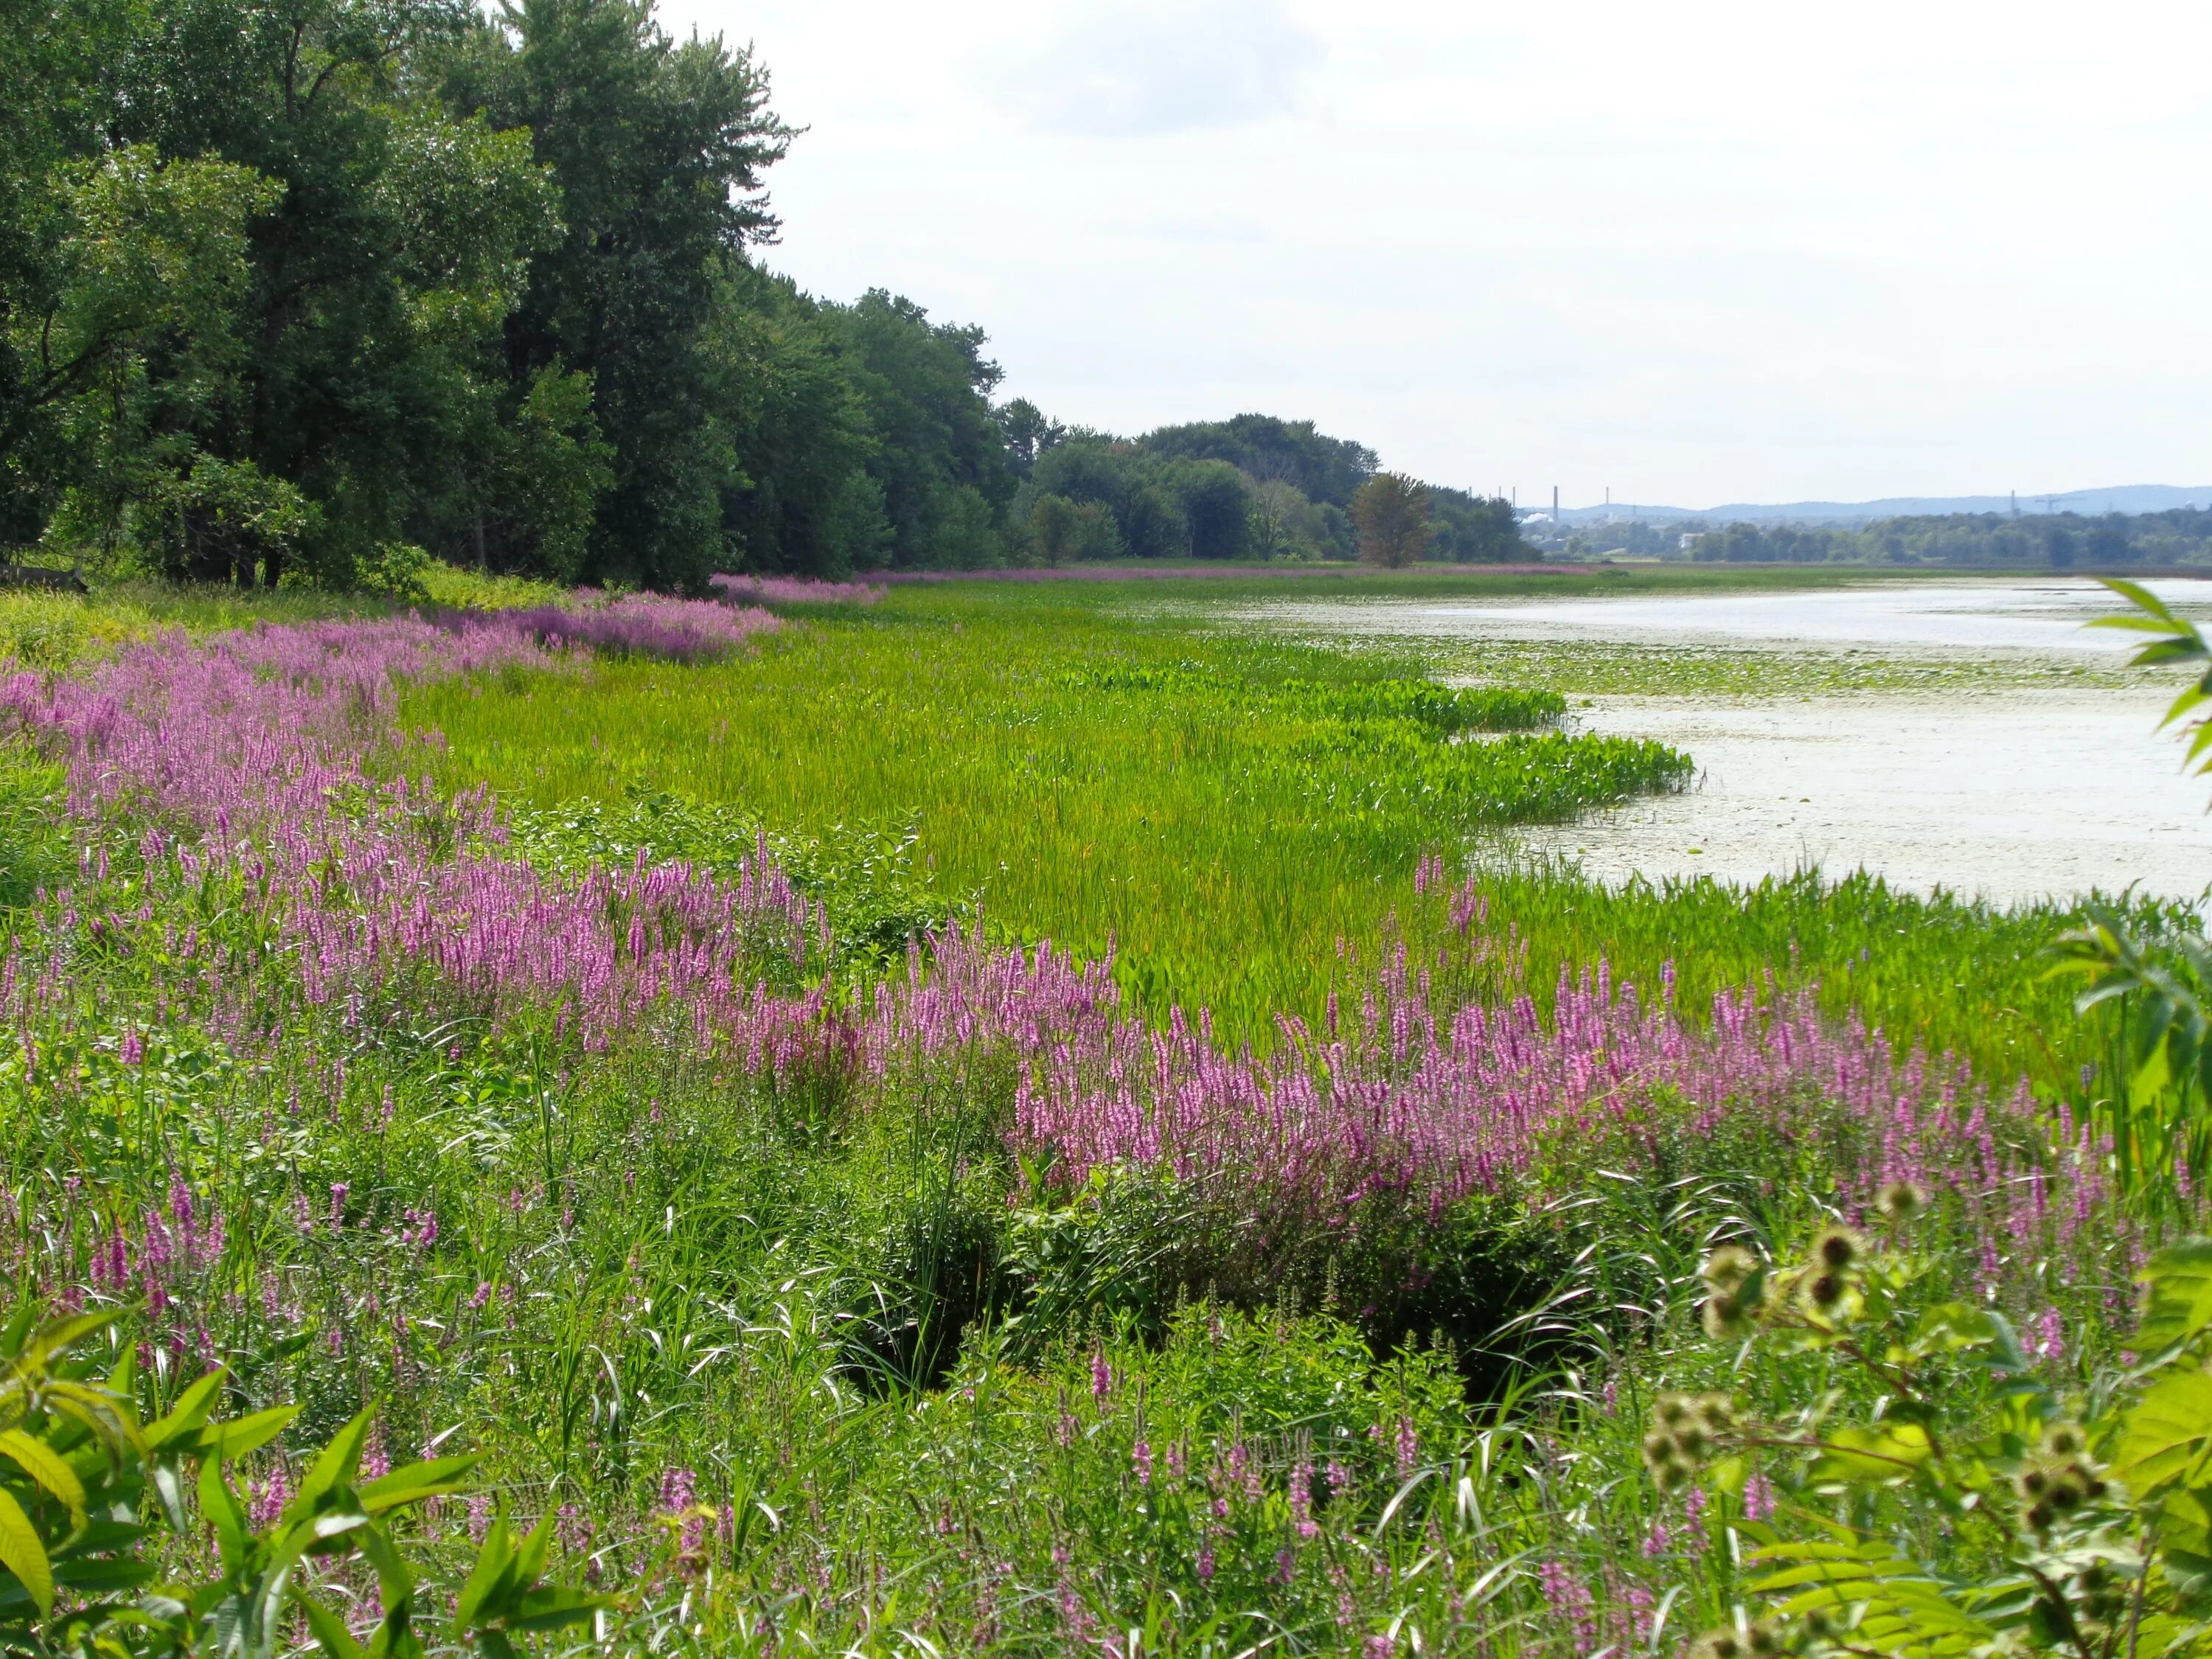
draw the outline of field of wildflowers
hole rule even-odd
[[[1655,1486],[1641,1449],[1656,1389],[1719,1386],[1777,1413],[1826,1374],[1818,1352],[1723,1351],[1698,1332],[1698,1265],[1716,1242],[1773,1250],[1823,1217],[1874,1225],[1885,1188],[1923,1189],[1959,1297],[2005,1315],[2052,1386],[2077,1385],[2119,1352],[2130,1276],[2181,1219],[2116,1190],[2091,1108],[2112,1033],[2069,1017],[2031,959],[2060,919],[1903,899],[1864,884],[1598,895],[1553,873],[1469,861],[1471,832],[1681,781],[1683,757],[1557,733],[1558,700],[1522,689],[1455,693],[1377,663],[1021,599],[1003,610],[975,586],[831,603],[762,586],[712,600],[520,595],[507,607],[166,629],[154,607],[7,678],[0,842],[14,902],[0,972],[0,1249],[22,1304],[126,1312],[111,1337],[153,1414],[216,1365],[229,1412],[301,1408],[236,1465],[256,1516],[286,1513],[313,1450],[376,1403],[363,1479],[416,1457],[475,1454],[481,1481],[391,1523],[435,1583],[457,1589],[501,1511],[551,1522],[556,1574],[606,1595],[590,1639],[630,1652],[1543,1654],[1664,1650],[1730,1616],[1748,1530],[1820,1498],[1817,1479],[1751,1462],[1715,1488]],[[1948,1403],[1996,1410],[2003,1378],[1961,1367]],[[357,1563],[317,1582],[374,1619]],[[911,716],[891,694],[927,677],[936,690]],[[995,833],[1004,879],[970,879]]]

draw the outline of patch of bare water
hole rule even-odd
[[[1521,839],[1530,850],[1569,857],[1603,880],[1703,874],[1745,882],[1814,865],[1833,876],[1862,867],[1916,891],[1941,888],[2008,902],[2128,886],[2194,900],[2212,883],[2212,781],[2182,775],[2179,743],[2154,728],[2179,679],[2172,670],[2101,690],[1983,690],[1936,697],[1905,691],[1808,696],[1787,672],[1775,676],[1787,695],[1577,699],[1582,728],[1655,738],[1689,752],[1701,768],[1698,786],[1682,796],[1650,799]],[[2082,625],[2118,608],[2113,595],[2086,580],[2008,580],[1887,583],[1825,591],[1446,603],[1283,605],[1273,619],[1307,632],[1427,640],[1735,646],[1783,654],[1870,649],[1899,658],[2001,663],[2036,657],[2106,662],[2141,638]],[[2167,601],[2196,611],[2212,596],[2212,584],[2183,580],[2153,584]]]

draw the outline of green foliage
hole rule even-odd
[[[2211,1243],[2194,1239],[2154,1255],[2143,1273],[2147,1307],[2135,1340],[2143,1359],[2081,1391],[2060,1390],[2041,1377],[2008,1322],[1987,1308],[1946,1297],[1947,1263],[1904,1244],[1929,1195],[1900,1182],[1882,1195],[1893,1241],[1881,1243],[1832,1225],[1795,1262],[1776,1263],[1730,1246],[1706,1262],[1705,1325],[1716,1339],[1824,1359],[1864,1386],[1810,1390],[1788,1414],[1747,1415],[1726,1394],[1662,1394],[1653,1407],[1644,1455],[1662,1492],[1700,1477],[1721,1490],[1741,1490],[1752,1470],[1768,1469],[1792,1497],[1773,1520],[1747,1522],[1746,1591],[1766,1615],[1744,1636],[1724,1631],[1705,1639],[1707,1650],[1874,1654],[2051,1652],[2097,1659],[2122,1650],[2197,1654],[2212,1646],[2212,1549],[2203,1487],[2212,1468],[2212,1383],[2202,1366],[2212,1345]],[[1929,1559],[1929,1523],[1956,1535],[1946,1564]],[[1988,1391],[1960,1386],[1974,1375],[1991,1379]]]
[[[2121,1179],[2133,1190],[2187,1211],[2184,1191],[2191,1172],[2212,1166],[2212,945],[2193,928],[2145,937],[2108,906],[2092,907],[2087,925],[2062,935],[2051,949],[2052,975],[2087,979],[2074,1004],[2081,1014],[2111,1003],[2122,1012],[2121,1029],[2104,1106]],[[2134,667],[2212,663],[2212,647],[2199,629],[2135,582],[2111,579],[2106,584],[2136,608],[2093,624],[2153,635],[2130,660]],[[2212,665],[2171,703],[2162,726],[2186,720],[2191,737],[2185,762],[2200,775],[2212,769],[2212,724],[2195,714],[2212,702]]]
[[[1361,486],[1349,508],[1357,532],[1359,556],[1364,561],[1387,568],[1395,568],[1420,561],[1427,552],[1431,532],[1429,497],[1426,489],[1403,475],[1381,471]]]
[[[167,1413],[141,1427],[134,1398],[140,1390],[132,1350],[98,1357],[86,1351],[119,1322],[113,1310],[43,1320],[27,1305],[0,1327],[0,1455],[9,1465],[0,1492],[0,1640],[13,1651],[130,1654],[222,1654],[264,1659],[286,1645],[286,1626],[301,1614],[322,1650],[344,1659],[398,1659],[427,1651],[420,1632],[427,1611],[392,1527],[404,1512],[457,1492],[477,1457],[441,1457],[366,1478],[361,1467],[374,1413],[357,1414],[310,1461],[296,1491],[268,1521],[257,1526],[234,1483],[231,1468],[276,1438],[297,1415],[296,1407],[276,1407],[225,1421],[212,1419],[227,1378],[217,1370],[176,1390]],[[512,1635],[581,1623],[608,1605],[604,1597],[543,1583],[551,1517],[515,1549],[501,1519],[487,1540],[453,1613],[453,1634],[493,1654],[513,1654]],[[368,1565],[378,1583],[381,1615],[366,1647],[352,1637],[344,1618],[312,1589],[311,1571],[327,1571],[351,1559]],[[163,1527],[180,1542],[205,1528],[217,1547],[216,1571],[192,1580],[164,1579],[158,1560]]]
[[[429,688],[411,696],[409,716],[446,732],[445,778],[491,783],[516,803],[542,810],[659,793],[726,809],[806,843],[856,832],[912,842],[912,869],[941,915],[968,906],[1021,938],[1047,937],[1096,958],[1115,948],[1123,985],[1149,1008],[1210,1006],[1224,1029],[1270,1042],[1279,1009],[1318,1021],[1341,968],[1338,939],[1373,940],[1391,908],[1409,904],[1421,855],[1468,829],[1559,816],[1683,780],[1685,763],[1658,746],[1511,729],[1557,716],[1557,702],[1540,695],[1455,690],[1310,649],[1121,626],[1073,611],[1034,614],[1015,600],[907,590],[860,617],[819,619],[788,632],[753,659],[703,672],[599,664],[590,698],[552,681]]]

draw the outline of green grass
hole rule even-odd
[[[1439,745],[1435,719],[1365,716],[1419,714],[1420,661],[1380,648],[1349,653],[1223,624],[1213,583],[968,584],[895,592],[875,611],[805,622],[744,660],[708,669],[601,664],[584,684],[567,678],[431,688],[410,698],[406,719],[445,732],[449,781],[488,781],[533,812],[585,811],[594,825],[628,799],[663,794],[811,846],[899,849],[895,895],[858,894],[866,925],[972,907],[1008,936],[1050,939],[1092,956],[1116,945],[1121,983],[1151,1009],[1211,1007],[1224,1031],[1265,1044],[1278,1009],[1315,1018],[1332,990],[1349,989],[1393,924],[1419,938],[1413,866],[1426,851],[1462,862],[1474,830],[1572,812],[1650,780],[1632,752],[1562,750],[1552,736],[1522,741],[1531,778],[1463,767],[1478,738]],[[2071,1020],[2064,988],[2043,981],[2040,952],[2070,914],[2048,905],[2014,912],[1894,893],[1874,881],[1771,883],[1747,895],[1707,882],[1613,892],[1557,871],[1518,870],[1478,852],[1496,928],[1512,933],[1517,970],[1541,1000],[1558,971],[1610,956],[1619,972],[1650,984],[1672,959],[1691,998],[1766,977],[1819,984],[1829,1006],[1969,1057],[1989,1076],[2032,1074],[2055,1088],[2098,1054],[2099,1037]],[[1540,700],[1446,724],[1520,725],[1557,706]],[[1534,656],[1504,683],[1516,698],[1544,681]],[[1345,582],[1594,580],[1553,578],[1393,578],[1357,573]],[[622,832],[673,851],[689,844],[666,826]],[[1174,590],[1171,608],[1131,598],[1139,588]],[[1765,665],[1789,686],[1789,659],[1770,653]],[[1680,585],[1705,573],[1667,571],[1649,579]]]
[[[390,1451],[471,1450],[524,1517],[564,1510],[561,1560],[628,1593],[609,1653],[1052,1656],[1100,1644],[1158,1656],[1469,1654],[1565,1659],[1606,1644],[1660,1653],[1728,1617],[1743,1587],[1740,1487],[1692,1516],[1640,1472],[1638,1443],[1657,1388],[1726,1388],[1763,1418],[1860,1389],[1812,1354],[1739,1353],[1696,1334],[1697,1262],[1716,1237],[1792,1245],[1820,1211],[1863,1192],[1882,1127],[1802,1113],[1715,1124],[1698,1102],[1657,1103],[1649,1121],[1558,1136],[1526,1186],[1431,1220],[1449,1328],[1499,1336],[1487,1356],[1431,1337],[1394,1348],[1359,1322],[1369,1287],[1331,1272],[1320,1307],[1262,1286],[1261,1309],[1121,1294],[1191,1242],[1193,1198],[1141,1176],[1043,1200],[1024,1187],[1002,1138],[1014,1082],[994,1063],[919,1066],[850,1109],[826,1109],[672,1030],[592,1053],[534,1016],[489,1030],[465,993],[424,974],[392,995],[311,1006],[232,885],[138,869],[133,824],[86,830],[114,858],[70,908],[13,912],[15,1021],[0,1062],[0,1264],[23,1297],[84,1282],[118,1226],[143,1245],[183,1182],[224,1243],[169,1271],[169,1307],[138,1324],[173,1366],[145,1374],[149,1393],[216,1358],[230,1368],[228,1411],[299,1401],[300,1422],[247,1470],[259,1480],[379,1398]],[[1468,695],[1390,676],[1415,664],[1236,634],[1128,594],[1002,586],[895,593],[873,611],[810,620],[742,662],[688,669],[605,663],[580,675],[418,690],[406,718],[447,731],[450,778],[499,783],[527,854],[560,867],[635,851],[733,857],[766,827],[799,872],[886,952],[912,919],[972,894],[1007,933],[1124,944],[1133,982],[1240,1010],[1358,988],[1398,942],[1448,996],[1533,994],[1601,959],[1646,982],[1673,960],[1686,1000],[1771,976],[1820,982],[1829,1006],[2057,1092],[2089,1048],[2038,955],[2062,917],[1899,896],[1869,881],[1603,890],[1552,869],[1477,865],[1486,934],[1458,941],[1439,896],[1414,896],[1410,861],[1501,816],[1565,803],[1556,768],[1523,793],[1484,755],[1555,743],[1534,677]],[[1953,1194],[1922,1230],[1957,1262],[1942,1292],[2067,1322],[2062,1383],[2088,1382],[2123,1340],[2117,1286],[2136,1243],[2106,1207],[2053,1259],[2039,1241],[1977,1236]],[[71,869],[46,766],[0,750],[0,904]],[[23,617],[210,623],[262,600],[154,593]],[[679,1467],[732,1521],[688,1561],[657,1494]],[[459,1501],[412,1538],[441,1597],[467,1557]],[[1889,1506],[1942,1563],[1972,1559],[1975,1540],[1900,1493]],[[2008,1384],[1960,1365],[1942,1379],[1947,1411],[1987,1419]],[[1779,1455],[1765,1469],[1789,1501],[1828,1503]]]
[[[915,833],[917,867],[945,904],[970,907],[1014,935],[1051,939],[1094,957],[1118,945],[1125,982],[1154,1008],[1208,1006],[1236,1031],[1264,1036],[1278,1009],[1317,1015],[1337,973],[1338,939],[1371,940],[1391,910],[1410,900],[1417,860],[1484,825],[1559,818],[1680,779],[1681,761],[1654,745],[1516,730],[1556,715],[1557,699],[1474,694],[1387,679],[1388,661],[1129,618],[1116,605],[1054,604],[1035,592],[964,588],[896,595],[875,611],[795,625],[747,659],[707,669],[601,662],[582,683],[567,676],[422,689],[407,700],[405,720],[443,731],[447,781],[489,781],[514,800],[539,809],[661,792],[738,811],[798,838]]]

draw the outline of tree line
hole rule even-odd
[[[1904,516],[1873,521],[1857,529],[1731,523],[1709,531],[1690,525],[1681,533],[1696,535],[1688,554],[1698,562],[1864,563],[1903,566],[1965,566],[2058,568],[2212,563],[2212,510],[2182,508],[2145,514],[1937,514]]]
[[[1054,423],[1026,401],[993,403],[1001,377],[980,328],[946,323],[883,289],[844,304],[806,295],[763,262],[778,232],[764,182],[796,135],[773,111],[765,67],[717,38],[673,39],[641,0],[0,0],[0,544],[43,547],[88,564],[200,580],[396,586],[428,554],[498,571],[696,591],[719,569],[820,574],[1110,557],[1513,557],[1520,541],[1505,504],[1400,480],[1420,526],[1392,540],[1361,536],[1360,493],[1382,479],[1373,452],[1297,423],[1252,415],[1126,439]]]

